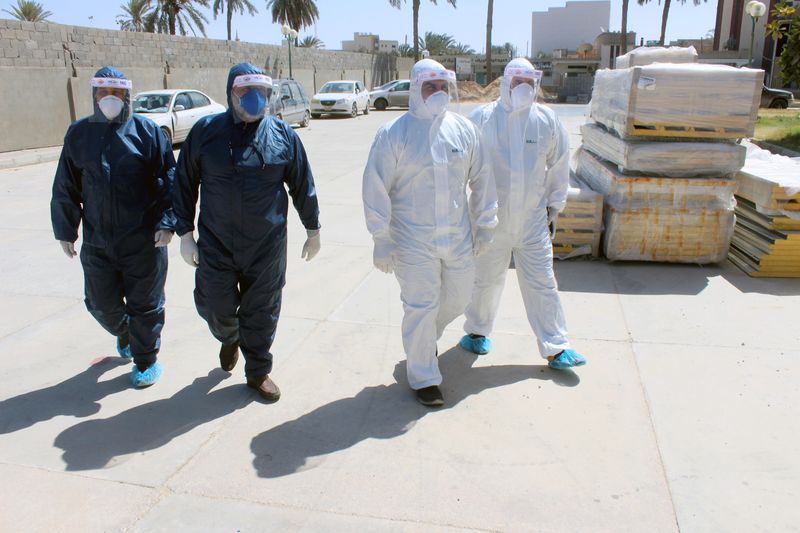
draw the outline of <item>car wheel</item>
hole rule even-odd
[[[311,117],[315,119],[317,119],[321,118],[321,114],[317,113],[311,113]]]
[[[303,119],[300,123],[300,127],[306,127],[309,125],[310,121],[310,116],[309,111],[305,111],[303,118]]]
[[[355,101],[352,106],[351,113],[351,117],[355,118],[358,114],[357,104]]]
[[[363,114],[366,115],[370,114],[369,113],[370,107],[369,101],[367,101],[365,107]]]
[[[774,100],[770,103],[770,108],[779,109],[784,109],[788,108],[788,101],[784,99],[779,98]]]
[[[166,127],[162,127],[161,130],[163,131],[167,138],[170,146],[172,146],[173,143],[171,131]]]
[[[385,99],[381,98],[377,100],[376,100],[374,104],[375,109],[381,111],[385,110],[387,107],[387,102]]]

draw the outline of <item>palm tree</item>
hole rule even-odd
[[[272,21],[276,23],[286,24],[291,28],[298,31],[302,28],[313,25],[319,18],[319,12],[314,0],[267,0],[266,4],[268,9],[271,9]],[[299,40],[295,37],[295,46]]]
[[[205,37],[205,29],[204,24],[209,22],[207,18],[196,6],[209,7],[209,0],[157,0],[157,6],[152,15],[152,21],[153,31],[160,33],[167,33],[171,35],[176,35],[176,29],[182,35],[187,35],[187,29],[196,35],[195,26]]]
[[[232,20],[234,12],[238,11],[241,14],[245,14],[245,8],[252,17],[258,12],[249,0],[214,0],[213,9],[213,15],[215,19],[219,13],[223,12],[227,6],[227,40],[231,41],[232,33]]]
[[[116,19],[119,25],[121,30],[141,32],[152,31],[149,27],[153,21],[152,16],[154,12],[152,4],[152,0],[128,0],[128,3],[119,6],[123,10],[123,14],[117,15]]]
[[[53,13],[49,11],[45,11],[43,5],[31,0],[17,0],[17,6],[11,6],[12,12],[4,9],[3,11],[22,21],[37,22],[42,22],[47,20]]]
[[[662,13],[661,26],[661,32],[659,42],[659,46],[664,46],[666,29],[669,12],[671,5],[671,0],[664,0],[664,4]],[[693,0],[693,4],[698,7],[702,2],[707,2],[707,0]],[[639,5],[643,5],[649,3],[650,0],[637,0]],[[687,0],[678,0],[681,4],[685,4]],[[659,4],[662,2],[659,0]]]
[[[486,53],[486,83],[488,84],[492,77],[492,44],[491,46],[492,38],[493,12],[493,0],[488,0],[486,32],[486,43],[485,47]]]
[[[307,36],[299,42],[298,47],[309,48],[314,48],[319,49],[325,47],[324,43],[318,38],[314,36]]]
[[[456,43],[453,37],[447,34],[439,34],[431,32],[426,32],[424,38],[420,38],[419,47],[422,49],[426,50],[432,55],[443,55],[447,53],[449,48],[450,48]]]
[[[629,0],[622,0],[622,8],[621,31],[622,40],[621,47],[621,55],[627,54],[627,26],[628,6]]]
[[[421,0],[412,0],[413,26],[414,60],[419,61],[419,35],[418,31],[419,11]],[[400,9],[401,6],[406,0],[389,0],[390,6]],[[447,0],[447,3],[451,4],[455,9],[457,0]],[[429,0],[435,5],[437,4],[437,0]]]
[[[414,47],[408,44],[402,44],[398,46],[398,52],[401,57],[414,57]]]
[[[454,55],[473,55],[477,52],[467,44],[459,43],[452,44],[448,49],[446,53]]]

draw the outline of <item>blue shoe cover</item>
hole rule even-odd
[[[585,365],[587,361],[582,355],[571,349],[567,349],[562,351],[560,355],[548,363],[551,368],[560,370]]]
[[[130,344],[129,344],[124,348],[120,347],[119,339],[117,339],[117,346],[116,344],[117,351],[120,356],[125,359],[130,359],[132,358],[132,354]]]
[[[135,387],[140,388],[151,386],[161,377],[163,370],[161,366],[158,362],[155,362],[144,371],[140,371],[134,363],[131,375],[131,382]]]
[[[489,353],[492,347],[491,340],[486,337],[473,338],[468,335],[464,335],[461,339],[459,344],[464,350],[481,355]]]

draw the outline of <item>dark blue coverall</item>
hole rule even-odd
[[[304,148],[297,134],[285,123],[271,116],[249,123],[239,121],[232,108],[231,96],[234,77],[245,74],[263,74],[261,70],[250,64],[239,64],[231,69],[227,83],[228,109],[225,113],[203,118],[192,129],[179,155],[173,203],[177,219],[176,232],[181,236],[194,230],[195,209],[200,189],[200,209],[198,225],[199,260],[194,295],[198,313],[206,320],[213,335],[223,344],[228,345],[238,342],[246,360],[245,373],[249,378],[270,374],[272,367],[271,346],[274,339],[281,306],[281,293],[285,283],[288,203],[287,188],[304,227],[309,230],[319,229],[319,212],[314,181]]]
[[[51,204],[51,216],[55,239],[75,243],[79,224],[83,222],[83,243],[79,252],[84,272],[86,307],[98,322],[114,336],[129,334],[131,351],[137,366],[143,369],[155,362],[160,346],[160,336],[164,323],[164,288],[167,272],[167,248],[154,248],[154,235],[157,230],[174,230],[175,219],[171,206],[175,160],[168,138],[153,121],[132,113],[129,93],[123,113],[109,122],[94,101],[94,114],[74,122],[68,129],[54,180]],[[110,67],[103,67],[94,77],[125,78],[124,74]]]

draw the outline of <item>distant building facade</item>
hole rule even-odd
[[[569,1],[562,7],[549,8],[546,12],[532,12],[531,57],[551,56],[555,50],[577,50],[581,44],[592,43],[599,34],[607,31],[610,23],[610,0],[592,0],[590,1]]]

